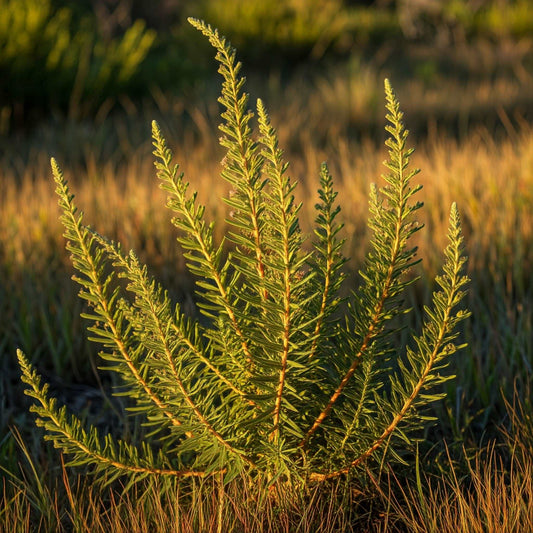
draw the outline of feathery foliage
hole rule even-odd
[[[190,23],[207,36],[214,48],[223,82],[219,101],[222,106],[221,143],[227,151],[221,175],[232,189],[225,201],[230,209],[227,242],[214,242],[214,223],[204,220],[204,209],[179,170],[156,122],[152,125],[157,174],[180,233],[178,239],[191,273],[196,274],[200,320],[185,316],[132,251],[128,253],[84,225],[60,168],[52,158],[52,167],[66,237],[83,299],[88,302],[91,339],[100,345],[105,368],[120,375],[123,385],[118,392],[132,399],[131,413],[143,417],[151,438],[137,446],[84,427],[78,418],[57,406],[23,352],[17,352],[27,393],[37,401],[32,407],[49,438],[71,458],[71,466],[92,463],[107,482],[126,474],[132,483],[147,476],[180,477],[223,475],[226,482],[241,474],[264,475],[272,484],[276,479],[321,481],[345,475],[372,459],[379,461],[387,453],[401,462],[401,451],[416,438],[416,432],[427,419],[426,406],[441,397],[434,388],[448,378],[442,374],[450,355],[458,349],[456,327],[469,313],[458,308],[466,283],[458,209],[452,205],[443,270],[421,333],[406,347],[393,346],[392,337],[400,314],[410,311],[402,306],[402,292],[413,280],[408,271],[419,261],[409,239],[421,228],[414,217],[421,204],[413,199],[421,187],[411,182],[418,171],[409,169],[410,150],[397,99],[389,83],[385,81],[389,157],[384,187],[371,189],[369,226],[374,234],[359,285],[344,303],[339,294],[344,280],[340,212],[331,176],[325,163],[320,169],[316,227],[311,248],[305,246],[293,193],[294,187],[263,101],[257,100],[258,138],[253,135],[248,99],[234,51],[224,37],[203,22],[191,18]]]

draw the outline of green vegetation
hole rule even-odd
[[[411,198],[421,189],[410,182],[417,172],[408,170],[410,154],[398,102],[386,81],[389,160],[384,189],[371,189],[369,226],[374,233],[362,276],[364,284],[352,294],[345,319],[334,318],[340,303],[342,243],[332,179],[326,165],[322,165],[313,254],[302,252],[303,241],[293,191],[276,133],[260,99],[257,103],[260,143],[252,138],[247,100],[234,51],[222,36],[203,23],[191,18],[191,23],[205,34],[215,48],[224,80],[220,102],[224,107],[221,145],[227,149],[222,176],[233,188],[225,202],[231,209],[227,239],[234,245],[224,260],[224,243],[214,243],[214,223],[204,221],[205,208],[196,203],[197,193],[190,193],[155,122],[153,128],[157,173],[168,196],[167,204],[176,214],[173,222],[182,233],[178,238],[190,273],[197,276],[196,287],[200,310],[208,322],[204,325],[186,318],[179,306],[174,310],[166,293],[150,277],[133,252],[127,254],[83,225],[61,171],[51,160],[66,236],[83,298],[88,301],[91,339],[105,348],[100,354],[109,369],[121,375],[123,393],[134,400],[136,414],[144,415],[152,437],[157,436],[157,452],[143,444],[141,450],[107,435],[103,441],[95,427],[85,430],[80,420],[48,398],[48,390],[21,351],[17,352],[28,394],[38,401],[32,408],[55,445],[74,457],[70,465],[94,464],[109,481],[126,474],[132,482],[150,475],[184,478],[223,474],[226,482],[240,475],[263,475],[269,482],[321,481],[345,475],[375,456],[385,458],[383,450],[399,459],[411,442],[409,437],[427,417],[426,405],[442,397],[431,389],[447,380],[441,374],[456,349],[457,325],[469,314],[456,309],[464,295],[462,239],[457,208],[452,206],[443,274],[436,279],[441,289],[433,294],[431,309],[427,308],[423,331],[407,348],[405,357],[391,342],[394,318],[409,311],[402,307],[402,294],[411,282],[406,274],[417,262],[409,238],[420,229],[414,214],[422,205]],[[131,300],[115,284],[116,277],[126,277]],[[119,270],[115,275],[109,273],[109,263]]]
[[[513,40],[527,41],[533,27],[533,17],[527,0],[512,1],[462,2],[451,0],[436,3],[431,7],[410,9],[407,2],[388,2],[383,5],[363,5],[345,0],[292,0],[285,2],[255,0],[227,2],[216,0],[188,0],[184,2],[155,0],[148,5],[137,1],[66,2],[61,0],[0,0],[0,136],[20,127],[33,126],[36,120],[51,114],[77,120],[88,117],[101,121],[114,109],[122,107],[129,111],[140,102],[159,98],[162,92],[189,93],[201,80],[206,81],[206,69],[202,67],[205,49],[190,31],[185,19],[188,14],[213,22],[242,50],[248,64],[264,72],[265,66],[289,72],[306,61],[329,63],[325,57],[340,59],[366,57],[393,48],[399,50],[408,49],[411,44],[429,40],[451,49],[441,57],[468,42],[498,43]],[[430,79],[435,69],[431,59],[418,66],[418,71]]]

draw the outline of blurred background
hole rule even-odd
[[[187,16],[201,17],[229,37],[245,64],[247,75],[259,74],[261,87],[270,84],[273,90],[285,89],[292,82],[320,91],[324,107],[336,105],[339,116],[357,130],[374,123],[382,109],[373,102],[379,99],[383,75],[392,77],[414,121],[444,120],[464,130],[471,121],[501,122],[498,114],[526,113],[531,103],[531,37],[533,30],[533,14],[529,0],[291,0],[283,2],[264,0],[76,0],[1,0],[0,39],[0,133],[4,136],[30,132],[47,119],[102,122],[113,110],[133,114],[150,103],[160,107],[170,99],[206,98],[205,86],[213,83],[213,68],[209,46],[186,22]]]
[[[383,79],[388,77],[397,92],[416,151],[412,165],[420,167],[426,229],[416,235],[424,262],[419,272],[423,279],[410,297],[415,306],[412,327],[417,327],[442,258],[450,203],[456,200],[462,215],[472,284],[468,304],[474,315],[460,334],[470,345],[453,359],[452,370],[459,378],[447,384],[448,398],[439,408],[440,433],[457,442],[477,443],[506,419],[504,401],[517,391],[525,399],[533,365],[532,295],[533,231],[533,9],[529,0],[152,0],[0,0],[0,460],[6,465],[15,459],[8,426],[26,427],[36,449],[41,445],[22,396],[15,350],[22,347],[64,402],[78,401],[77,409],[86,409],[108,383],[96,373],[98,347],[88,343],[79,302],[63,240],[49,166],[50,155],[62,166],[88,225],[136,250],[171,295],[194,314],[194,285],[186,271],[153,169],[150,122],[157,119],[185,174],[217,225],[218,239],[224,234],[226,184],[218,178],[223,154],[217,142],[219,76],[209,43],[186,23],[187,16],[202,18],[220,30],[237,47],[252,98],[263,97],[291,165],[291,175],[299,181],[298,198],[303,201],[302,228],[310,234],[320,161],[328,160],[339,191],[345,219],[345,254],[351,258],[349,267],[355,274],[367,249],[366,215],[369,184],[380,179],[385,152]]]

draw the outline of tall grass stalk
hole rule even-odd
[[[238,479],[223,487],[215,481],[196,480],[189,485],[177,484],[170,487],[162,487],[158,483],[139,485],[124,492],[118,487],[101,490],[87,482],[86,476],[80,475],[71,478],[63,466],[61,486],[47,493],[49,511],[34,507],[31,496],[24,487],[4,482],[3,493],[3,511],[0,517],[0,531],[21,533],[54,531],[58,533],[73,531],[88,533],[152,533],[216,533],[220,532],[251,533],[329,533],[333,531],[361,531],[358,527],[369,523],[365,512],[350,507],[350,498],[346,498],[346,489],[339,483],[333,483],[327,488],[310,487],[307,492],[296,492],[286,489],[276,491],[275,498],[265,484],[252,484],[248,479]]]
[[[392,508],[395,520],[409,531],[415,533],[503,533],[533,531],[533,463],[530,458],[511,456],[509,460],[492,443],[476,454],[475,458],[468,462],[468,469],[465,474],[457,470],[450,461],[450,470],[439,477],[423,474],[419,482],[410,484],[405,487],[405,480],[394,482]]]

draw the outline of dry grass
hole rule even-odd
[[[390,501],[396,518],[406,530],[415,533],[519,533],[533,530],[533,443],[531,429],[531,404],[523,405],[515,396],[514,406],[507,403],[508,415],[512,422],[511,432],[504,431],[504,443],[498,447],[493,442],[476,452],[473,457],[467,458],[466,451],[463,460],[467,467],[462,470],[455,466],[448,454],[448,467],[441,468],[441,476],[420,474],[417,467],[417,480],[406,485],[395,480],[395,494]]]
[[[268,488],[258,480],[239,478],[224,486],[216,479],[196,481],[187,484],[141,483],[124,491],[117,485],[105,488],[91,484],[91,477],[67,471],[62,461],[56,477],[39,475],[28,450],[23,447],[27,462],[20,478],[4,479],[1,496],[0,531],[20,533],[53,531],[59,533],[71,531],[93,533],[107,532],[162,533],[231,533],[329,533],[334,531],[436,533],[520,533],[533,530],[533,459],[531,433],[531,408],[518,402],[507,406],[513,429],[498,446],[493,442],[473,453],[464,451],[463,457],[454,459],[448,449],[443,465],[422,470],[423,462],[417,458],[416,472],[391,473],[365,487],[342,482],[298,489],[280,485]]]
[[[36,499],[31,480],[4,482],[3,493],[0,497],[4,508],[0,516],[0,532],[64,532],[71,531],[93,533],[121,532],[136,533],[199,533],[239,532],[246,533],[327,533],[333,531],[362,531],[353,527],[355,523],[364,528],[371,527],[367,513],[360,511],[361,505],[350,501],[349,489],[338,484],[327,487],[312,487],[305,490],[280,487],[267,489],[259,480],[238,479],[225,486],[215,479],[190,484],[165,486],[157,483],[142,483],[123,492],[120,487],[106,488],[91,486],[90,479],[79,475],[72,477],[62,466],[61,484],[44,488],[42,498]]]
[[[471,270],[489,268],[488,274],[501,277],[518,258],[525,269],[533,259],[528,246],[533,236],[533,130],[526,127],[501,141],[480,128],[461,142],[445,136],[431,136],[418,145],[412,163],[423,170],[418,179],[425,187],[420,195],[426,206],[422,214],[428,227],[423,238],[429,258],[426,268],[431,268],[437,252],[445,241],[448,211],[452,201],[457,201],[465,227]],[[137,156],[126,162],[110,161],[103,165],[87,158],[84,165],[71,168],[63,164],[79,204],[86,214],[86,221],[99,231],[111,236],[144,253],[157,266],[175,259],[174,235],[164,203],[164,195],[158,190],[147,140]],[[301,221],[305,231],[309,230],[316,194],[318,169],[322,160],[327,160],[335,177],[346,223],[347,253],[360,260],[365,247],[367,200],[370,182],[380,182],[384,149],[369,140],[359,142],[340,137],[325,146],[307,143],[303,152],[288,154],[292,175],[299,180],[298,197],[305,203]],[[47,154],[40,153],[38,158],[28,165],[20,177],[14,168],[3,168],[4,189],[0,204],[0,243],[4,265],[40,267],[50,259],[46,256],[63,248],[57,205],[49,174]],[[224,234],[225,205],[219,199],[228,195],[228,186],[219,178],[221,153],[211,137],[198,142],[190,141],[184,145],[171,140],[177,161],[208,210],[208,215],[217,221],[218,238]],[[297,134],[287,125],[281,125],[281,137],[289,138]]]
[[[402,495],[400,501],[395,501],[393,505],[396,518],[406,530],[415,533],[518,533],[533,530],[533,463],[511,459],[511,465],[506,465],[493,447],[489,447],[477,455],[465,476],[460,476],[452,470],[449,475],[438,478],[425,476],[418,487],[414,484],[400,489]]]

